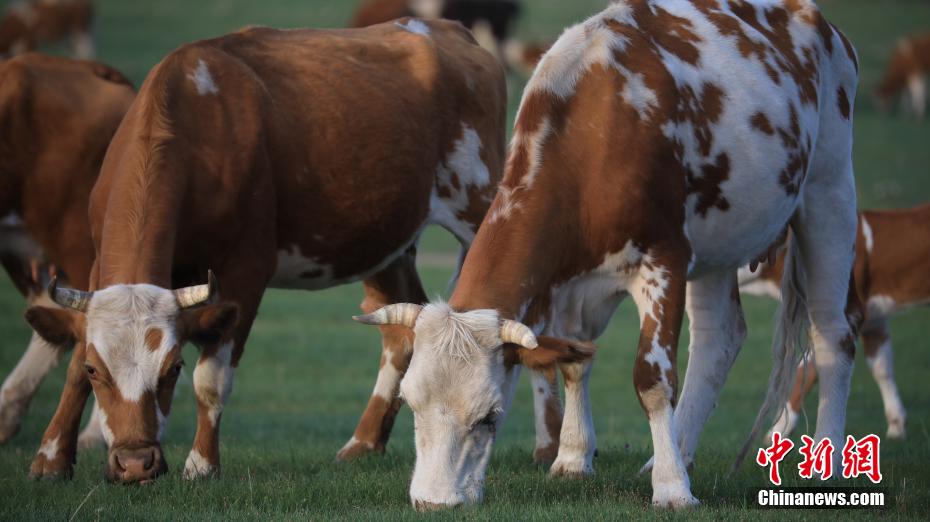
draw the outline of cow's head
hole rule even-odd
[[[527,326],[513,320],[502,320],[496,310],[453,311],[446,303],[433,303],[425,306],[410,304],[389,305],[371,314],[355,317],[358,322],[375,325],[396,324],[411,327],[415,334],[412,360],[400,386],[400,394],[414,412],[415,426],[416,463],[410,490],[411,502],[418,511],[481,502],[484,478],[496,432],[511,396],[515,365],[521,363],[535,369],[549,368],[560,362],[575,362],[594,354],[589,345],[536,336]]]
[[[208,284],[174,290],[146,284],[118,285],[92,292],[58,288],[53,280],[49,288],[49,295],[62,309],[34,305],[26,311],[26,319],[39,335],[54,344],[70,342],[83,343],[84,369],[93,389],[101,414],[101,428],[109,449],[106,473],[108,480],[124,482],[143,482],[152,480],[167,469],[160,445],[169,414],[175,385],[183,365],[181,348],[185,342],[208,343],[229,336],[237,320],[238,310],[234,304],[212,304],[217,294],[215,281],[211,273]]]

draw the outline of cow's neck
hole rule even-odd
[[[103,288],[117,284],[151,284],[171,289],[176,236],[178,229],[179,205],[183,199],[183,188],[168,177],[141,173],[125,176],[115,182],[110,191],[102,231],[98,255],[98,287]]]

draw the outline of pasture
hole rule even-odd
[[[194,347],[184,348],[188,366],[181,380],[164,446],[170,471],[153,485],[142,487],[115,486],[103,482],[104,450],[79,453],[74,480],[65,483],[31,482],[25,476],[41,435],[56,406],[65,363],[53,373],[37,395],[19,434],[0,450],[0,519],[190,519],[418,519],[406,495],[414,460],[413,424],[409,409],[401,410],[386,455],[343,464],[333,463],[335,453],[350,436],[369,397],[378,365],[380,343],[377,331],[351,322],[362,297],[359,284],[314,293],[275,291],[267,292],[222,419],[222,478],[193,483],[183,481],[179,473],[195,432],[195,405],[190,374],[196,355]],[[765,472],[750,461],[731,476],[729,468],[762,400],[771,364],[769,348],[775,303],[744,296],[749,335],[702,439],[691,478],[693,491],[704,506],[687,514],[656,512],[650,507],[650,478],[636,473],[652,452],[648,425],[631,383],[638,324],[632,303],[623,303],[600,345],[590,385],[599,446],[595,477],[581,481],[545,480],[545,469],[530,462],[533,445],[532,401],[525,375],[490,464],[484,505],[431,515],[438,518],[583,520],[659,517],[709,520],[751,518],[874,517],[874,511],[756,511],[747,497],[750,487],[766,485]],[[905,207],[930,200],[930,126],[901,115],[878,114],[869,96],[898,37],[930,27],[930,4],[925,1],[820,0],[824,13],[856,44],[862,65],[862,81],[856,105],[856,166],[860,205],[865,208]],[[149,2],[108,0],[97,1],[99,59],[121,69],[139,86],[149,68],[169,51],[187,41],[219,35],[244,25],[339,27],[345,25],[355,2],[347,0],[218,0]],[[896,376],[908,414],[907,441],[882,440],[882,472],[894,505],[886,513],[897,518],[926,519],[930,514],[930,390],[921,384],[930,372],[926,323],[927,308],[907,312],[892,320]],[[527,0],[519,32],[527,40],[553,40],[562,28],[600,10],[605,2],[598,0]],[[26,345],[30,333],[21,317],[24,302],[5,278],[0,278],[0,374],[9,373]],[[857,356],[848,416],[848,433],[886,433],[880,396],[863,360]],[[430,296],[442,295],[452,271],[453,240],[443,230],[430,230],[421,244],[421,276]],[[811,434],[816,410],[816,394],[810,394],[800,429]],[[523,77],[511,75],[511,121],[522,89]],[[788,485],[799,484],[793,457],[781,465]],[[679,374],[683,379],[687,356],[686,330],[679,349]]]

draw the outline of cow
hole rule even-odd
[[[5,9],[0,20],[0,55],[15,55],[36,49],[38,45],[70,39],[74,58],[93,59],[95,54],[95,45],[93,33],[93,8],[90,0],[16,0]]]
[[[856,294],[864,305],[864,316],[860,334],[867,362],[881,394],[888,427],[886,436],[893,439],[905,438],[906,413],[894,377],[890,319],[896,313],[917,306],[930,304],[930,283],[926,276],[930,255],[930,243],[926,240],[930,235],[930,205],[925,204],[914,208],[898,210],[867,210],[859,212],[856,254],[854,269]],[[747,268],[740,270],[740,292],[780,299],[781,291],[777,283],[783,274],[784,256],[783,250],[774,263],[764,264],[754,273]],[[816,382],[816,370],[808,365],[801,365],[798,369],[790,399],[771,430],[785,434],[790,433],[796,426],[805,396]]]
[[[471,30],[480,44],[495,55],[510,67],[530,73],[548,46],[537,44],[525,44],[512,37],[513,27],[521,12],[521,5],[516,0],[369,0],[359,5],[350,22],[350,27],[362,27],[385,22],[405,16],[412,16],[428,19],[440,18],[458,21]]]
[[[899,41],[894,50],[886,70],[879,84],[875,89],[873,94],[880,108],[886,110],[890,108],[895,98],[905,90],[910,104],[909,109],[920,119],[924,119],[927,103],[926,78],[930,71],[930,32],[905,38]]]
[[[49,275],[55,273],[78,289],[86,290],[94,254],[87,214],[87,202],[108,145],[134,97],[133,85],[119,71],[98,62],[73,60],[34,53],[28,53],[0,63],[0,190],[0,260],[16,287],[31,305],[53,306],[44,291]],[[68,343],[49,344],[37,335],[33,335],[25,354],[0,388],[0,442],[6,442],[18,431],[22,417],[42,380],[68,350]],[[89,445],[100,437],[92,421],[82,436],[82,444]]]
[[[507,410],[520,363],[538,371],[560,369],[564,378],[566,403],[558,453],[549,475],[574,476],[592,474],[595,437],[587,389],[596,340],[623,296],[634,298],[642,326],[632,381],[649,422],[653,440],[652,501],[656,506],[678,508],[696,504],[687,473],[700,434],[746,333],[737,286],[737,269],[766,250],[788,225],[797,239],[788,258],[792,280],[773,347],[777,360],[763,413],[788,392],[777,377],[793,370],[804,349],[778,340],[798,338],[810,319],[816,365],[822,382],[817,434],[841,445],[854,344],[845,308],[855,240],[856,198],[852,164],[852,101],[857,89],[858,65],[853,47],[809,1],[619,0],[585,22],[566,30],[538,65],[522,97],[502,184],[467,256],[449,302],[402,303],[356,318],[365,324],[408,326],[415,334],[413,355],[399,391],[414,413],[417,456],[409,493],[413,506],[421,510],[480,502],[493,439]],[[681,398],[677,403],[677,342],[686,308],[691,327],[688,368]]]
[[[197,404],[197,431],[182,474],[189,479],[215,475],[220,470],[219,425],[262,293],[269,287],[314,290],[361,280],[364,285],[363,311],[372,311],[392,302],[427,300],[415,270],[415,246],[422,229],[431,222],[447,228],[467,249],[490,203],[504,167],[506,92],[502,67],[461,25],[453,22],[406,19],[362,29],[330,30],[279,30],[257,27],[183,46],[152,68],[109,148],[88,205],[96,255],[87,293],[52,284],[50,297],[67,310],[32,307],[25,319],[45,338],[76,342],[58,410],[47,429],[30,471],[33,477],[68,477],[73,471],[77,422],[91,390],[97,400],[102,431],[109,448],[106,478],[123,483],[147,483],[168,469],[159,445],[170,411],[173,388],[182,368],[181,347],[191,341],[202,350],[192,375]],[[342,455],[370,450],[384,441],[400,405],[395,392],[409,359],[412,333],[401,327],[384,327],[381,368],[369,406]]]

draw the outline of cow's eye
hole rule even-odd
[[[493,434],[496,430],[497,414],[494,412],[489,412],[486,416],[476,423],[475,427],[482,426],[487,428]]]
[[[98,372],[97,371],[93,366],[89,365],[85,365],[85,370],[88,376],[92,378],[96,377]]]
[[[169,371],[169,377],[174,378],[178,377],[180,374],[184,365],[184,361],[180,361],[173,366]]]

